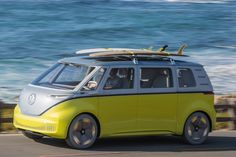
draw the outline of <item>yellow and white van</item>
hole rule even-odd
[[[78,52],[78,56],[63,59],[59,61],[26,87],[22,92],[20,96],[19,103],[16,107],[14,113],[14,126],[22,131],[26,136],[34,139],[38,139],[47,136],[60,139],[65,139],[70,146],[79,149],[84,149],[93,145],[97,138],[120,136],[149,135],[159,135],[164,134],[181,135],[189,144],[201,144],[207,139],[208,133],[214,129],[215,125],[214,95],[211,83],[202,65],[195,63],[173,59],[172,54],[147,50],[131,49],[91,49]]]

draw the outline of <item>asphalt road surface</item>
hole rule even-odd
[[[178,137],[167,136],[143,137],[121,138],[116,138],[104,139],[98,140],[92,148],[88,150],[77,150],[69,148],[63,140],[59,140],[48,138],[44,138],[36,142],[27,138],[20,134],[0,134],[0,157],[96,157],[94,156],[103,157],[159,157],[166,156],[170,157],[174,156],[181,157],[228,157],[236,157],[236,131],[218,131],[210,134],[208,141],[204,144],[199,146],[194,146],[188,145],[183,143],[182,139]]]

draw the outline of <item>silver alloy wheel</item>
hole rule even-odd
[[[93,117],[87,114],[82,114],[75,118],[72,122],[69,129],[68,136],[66,140],[67,144],[74,148],[81,149],[85,149],[90,147],[93,145],[97,138],[98,133],[98,129],[97,124]]]
[[[194,145],[199,144],[200,144],[204,143],[207,138],[208,134],[210,130],[210,123],[208,118],[204,113],[200,112],[196,112],[191,115],[190,115],[185,124],[184,133],[184,137],[187,142]]]

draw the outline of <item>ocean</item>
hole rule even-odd
[[[236,0],[66,0],[0,0],[0,99],[5,102],[12,103],[16,102],[22,88],[59,59],[75,55],[75,51],[82,49],[102,47],[111,47],[144,48],[152,47],[156,49],[166,44],[169,45],[168,50],[173,51],[177,49],[181,44],[185,43],[189,46],[185,49],[185,53],[191,56],[187,60],[195,61],[204,65],[212,81],[214,88],[216,94],[227,94],[236,92]]]

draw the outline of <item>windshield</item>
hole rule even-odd
[[[94,70],[94,67],[90,67],[83,65],[69,64],[57,63],[57,64],[53,66],[34,81],[33,80],[32,84],[42,86],[54,88],[67,89],[74,89],[90,72]]]

